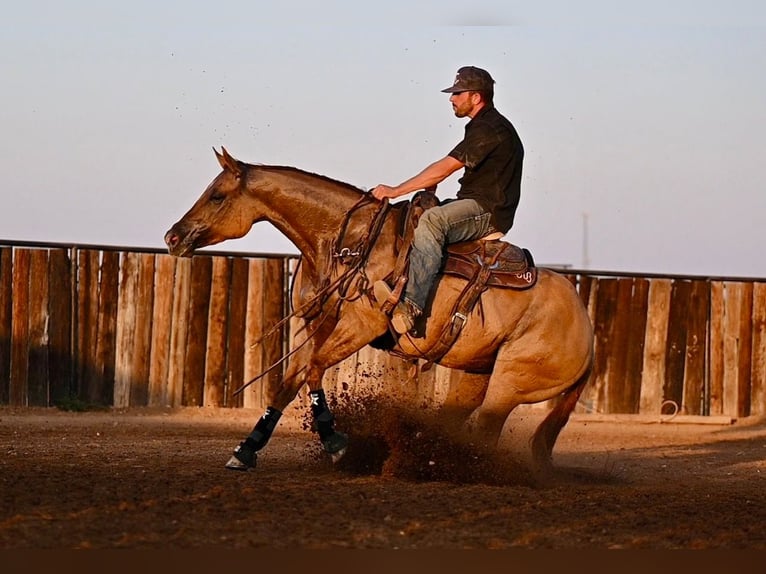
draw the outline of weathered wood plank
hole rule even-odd
[[[667,340],[665,375],[665,383],[663,389],[663,402],[672,402],[675,406],[666,408],[666,412],[673,412],[677,409],[683,409],[683,393],[684,371],[686,360],[687,319],[690,303],[691,283],[687,280],[674,280],[672,285],[670,311]]]
[[[219,256],[212,259],[212,280],[208,322],[203,405],[218,407],[224,406],[227,356],[227,337],[229,316],[229,293],[231,278],[231,260],[227,257]]]
[[[247,383],[262,373],[263,369],[267,367],[264,363],[264,354],[261,340],[265,331],[263,325],[263,303],[262,286],[264,279],[264,261],[260,259],[250,259],[248,266],[248,284],[245,335],[244,377],[241,385],[235,385],[235,391],[243,384]],[[247,408],[265,408],[261,390],[264,381],[260,378],[241,391],[243,406]]]
[[[137,279],[135,307],[135,331],[133,341],[134,348],[132,352],[130,402],[130,406],[144,406],[148,405],[152,319],[153,307],[155,254],[138,254],[137,270],[138,274]]]
[[[57,404],[72,396],[75,387],[72,375],[73,364],[72,323],[73,292],[72,285],[72,263],[68,249],[55,249],[50,251],[49,260],[49,324],[48,328],[49,338],[49,392],[51,404]]]
[[[30,263],[31,254],[29,249],[17,249],[14,254],[12,288],[13,292],[11,340],[12,340],[10,371],[9,403],[14,406],[27,406],[28,378],[29,322],[29,297]]]
[[[584,275],[578,275],[577,278],[577,289],[581,300],[587,308],[590,304],[591,300],[591,293],[592,287],[594,283],[594,278],[590,276]]]
[[[766,415],[766,283],[755,283],[753,294],[752,344],[751,393],[751,405],[750,414],[754,416],[761,416]]]
[[[630,320],[627,341],[625,373],[625,407],[628,412],[635,414],[640,412],[641,400],[641,386],[643,374],[643,366],[644,348],[646,337],[649,281],[641,278],[634,278],[629,313]]]
[[[594,356],[594,366],[574,411],[580,413],[587,413],[594,412],[597,407],[595,398],[598,392],[595,373],[596,369],[595,363],[597,359]],[[594,353],[595,351],[595,321],[598,293],[598,285],[597,278],[588,276],[583,276],[582,286],[587,284],[587,301],[583,290],[580,296],[584,303],[587,311],[589,320],[594,329]]]
[[[103,391],[99,386],[102,382],[95,371],[95,356],[98,331],[98,313],[99,265],[100,251],[91,249],[77,251],[77,291],[76,338],[77,344],[75,357],[76,381],[77,394],[82,399],[87,401],[94,397],[102,396]]]
[[[264,283],[262,287],[264,300],[263,322],[265,329],[270,330],[282,320],[285,315],[285,294],[286,274],[283,259],[271,258],[264,261]],[[281,327],[276,331],[276,335],[268,337],[263,341],[264,362],[270,366],[276,363],[282,358],[284,351],[283,343],[285,335],[285,328]],[[267,374],[264,378],[264,388],[272,390],[281,383],[285,365],[281,363]]]
[[[737,371],[737,406],[736,416],[743,417],[750,415],[752,358],[752,326],[753,304],[753,284],[749,282],[741,283],[743,291],[741,305],[739,312],[738,354]]]
[[[48,317],[48,302],[49,286],[48,263],[48,251],[44,249],[36,249],[30,252],[29,318],[28,389],[27,403],[31,406],[48,406],[49,402],[49,377]]]
[[[679,413],[686,415],[700,415],[708,409],[705,403],[705,369],[707,342],[707,325],[709,316],[710,300],[710,286],[708,282],[703,280],[696,280],[691,282],[690,301],[688,310],[683,390],[683,406]]]
[[[748,411],[749,393],[750,359],[751,355],[749,331],[752,312],[752,284],[737,282],[725,282],[726,294],[724,308],[724,366],[723,389],[723,414],[735,417],[746,416]]]
[[[665,369],[667,348],[666,344],[669,321],[672,281],[665,279],[653,279],[650,283],[648,297],[647,322],[644,347],[640,403],[640,412],[647,414],[660,414],[663,392],[665,381]]]
[[[594,350],[595,354],[593,374],[589,387],[585,388],[586,396],[585,403],[591,412],[608,412],[607,393],[608,383],[610,376],[610,366],[609,362],[613,327],[616,312],[617,290],[618,284],[616,279],[608,278],[599,278],[596,287],[597,291],[595,304],[593,325],[594,329]]]
[[[115,375],[117,319],[120,273],[120,253],[113,251],[103,251],[101,258],[101,264],[98,297],[98,308],[97,339],[95,347],[94,370],[94,384],[88,400],[105,405],[112,405],[114,401],[114,389]]]
[[[212,268],[212,256],[194,256],[192,260],[190,301],[189,334],[187,341],[186,361],[183,386],[183,406],[202,406],[204,402],[204,384],[207,343],[207,331],[211,290]]]
[[[228,407],[237,407],[243,404],[242,393],[234,396],[234,392],[244,381],[245,338],[246,332],[247,304],[249,265],[247,260],[240,257],[232,258],[232,266],[229,309],[229,321],[227,339],[227,358],[226,393],[223,404]]]
[[[168,374],[169,369],[173,311],[174,278],[176,265],[176,258],[166,254],[157,255],[155,262],[154,295],[152,310],[152,332],[150,356],[148,399],[148,406],[170,406],[167,389],[169,385]]]
[[[630,311],[633,294],[633,278],[618,278],[615,291],[614,311],[609,318],[611,323],[609,339],[609,357],[607,362],[606,393],[606,408],[608,412],[619,413],[635,413],[631,398],[631,391],[628,387],[627,380],[627,359],[631,326],[631,316]],[[635,405],[636,411],[639,405]]]
[[[9,404],[9,390],[11,359],[12,333],[12,307],[13,251],[11,247],[0,247],[0,404]]]
[[[123,408],[130,406],[130,395],[133,375],[132,368],[134,360],[137,308],[135,304],[138,298],[140,268],[139,254],[125,251],[122,255],[121,272],[121,280],[119,289],[117,319],[114,397],[114,407]]]
[[[719,281],[713,281],[710,286],[711,312],[709,338],[709,394],[709,415],[722,415],[724,411],[724,359],[724,345],[725,335],[724,331],[725,291],[724,283]]]
[[[173,302],[166,391],[167,395],[163,398],[164,404],[173,407],[181,406],[183,402],[183,387],[185,371],[187,340],[189,336],[189,323],[191,288],[191,270],[192,258],[183,258],[176,261],[175,277],[173,285]]]

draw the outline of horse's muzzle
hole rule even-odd
[[[176,228],[178,226],[174,226],[164,234],[164,240],[168,248],[168,251],[172,256],[185,257],[191,256],[194,250],[192,234],[187,233],[185,234],[179,232]]]

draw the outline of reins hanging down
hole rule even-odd
[[[364,269],[372,247],[379,235],[390,207],[388,200],[384,199],[376,210],[367,231],[354,251],[344,247],[332,254],[334,260],[328,265],[333,268],[337,259],[344,256],[351,256],[351,263],[347,264],[347,268],[336,279],[317,291],[313,296],[274,325],[262,336],[251,345],[251,349],[273,334],[292,318],[298,316],[300,312],[317,304],[320,309],[324,308],[325,304],[332,294],[337,292],[339,296],[337,303],[332,308],[322,311],[318,322],[313,330],[300,345],[283,356],[266,369],[233,392],[235,396],[277,367],[298,351],[310,340],[333,311],[338,309],[341,303],[347,299],[348,290],[353,278],[359,273],[360,291],[364,291],[364,284],[368,282]],[[357,208],[368,200],[370,196],[362,196],[358,202],[346,213],[339,235],[334,244],[335,249],[342,244],[352,214]]]

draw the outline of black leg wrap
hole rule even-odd
[[[323,388],[316,391],[310,391],[309,395],[311,402],[311,409],[315,424],[316,429],[322,443],[334,433],[334,416],[330,413]]]
[[[258,451],[265,447],[273,432],[282,414],[280,411],[272,407],[268,407],[263,415],[258,421],[248,437],[236,447],[233,454],[235,458],[245,465],[251,467],[255,466]]]
[[[329,409],[323,388],[316,391],[310,391],[309,395],[311,402],[311,408],[316,430],[326,452],[334,454],[346,448],[348,441],[347,436],[334,430],[334,417]]]

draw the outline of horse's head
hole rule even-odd
[[[247,194],[245,183],[247,165],[234,159],[223,147],[220,154],[214,149],[217,158],[223,170],[212,182],[187,213],[166,232],[164,239],[170,254],[177,256],[191,256],[195,249],[244,236],[253,225],[253,219],[243,207]]]

